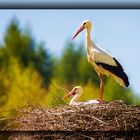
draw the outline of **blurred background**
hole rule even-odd
[[[140,104],[140,77],[139,73],[140,69],[140,38],[139,40],[140,32],[140,10],[0,10],[0,15],[1,19],[0,26],[0,111],[5,115],[7,110],[11,110],[30,104],[39,104],[50,107],[68,103],[62,97],[68,93],[74,86],[81,85],[84,91],[83,95],[80,97],[80,101],[83,101],[91,99],[98,99],[99,95],[99,79],[92,66],[87,62],[85,47],[85,32],[82,32],[75,40],[71,40],[73,35],[83,20],[88,19],[92,20],[93,26],[91,36],[93,41],[114,56],[121,63],[129,77],[130,83],[130,88],[124,88],[120,86],[111,78],[104,78],[105,82],[104,101],[121,100],[128,104]],[[10,114],[14,113],[12,110]]]

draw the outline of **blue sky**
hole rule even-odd
[[[91,34],[92,40],[94,40],[99,46],[107,51],[119,60],[129,77],[130,81],[131,87],[136,94],[140,95],[140,73],[139,75],[140,67],[140,10],[0,10],[0,15],[1,19],[0,26],[0,44],[2,43],[3,37],[7,26],[11,19],[15,16],[17,17],[20,23],[20,27],[23,28],[27,26],[31,29],[32,33],[36,40],[38,42],[42,41],[46,43],[46,46],[53,55],[60,55],[64,49],[66,41],[69,39],[71,39],[74,33],[79,26],[83,20],[88,19],[92,20],[93,26]],[[82,42],[85,43],[85,32],[82,32],[74,41],[78,43]]]

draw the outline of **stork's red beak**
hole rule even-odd
[[[83,28],[84,30],[83,24],[74,35],[72,39],[74,39],[82,30],[83,32]]]
[[[65,96],[64,95],[64,99],[66,99],[72,96],[73,94],[74,96],[74,91],[73,90],[71,91]]]

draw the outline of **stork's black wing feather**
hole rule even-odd
[[[108,64],[97,62],[95,63],[99,66],[100,65],[105,69],[110,72],[114,74],[123,80],[127,88],[129,86],[129,82],[128,77],[124,71],[124,70],[118,61],[114,58],[113,58],[117,65],[118,66],[112,66]]]

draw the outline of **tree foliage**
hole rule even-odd
[[[5,53],[4,55],[6,56],[7,60],[7,62],[9,57],[13,57],[17,58],[24,67],[28,67],[28,66],[32,65],[33,68],[37,70],[45,81],[45,83],[48,87],[51,78],[53,74],[52,72],[53,66],[53,64],[51,56],[45,48],[43,43],[37,44],[36,45],[35,41],[32,36],[28,31],[25,32],[20,30],[19,27],[18,21],[14,19],[15,20],[12,20],[8,27],[7,31],[5,35],[5,39],[4,45],[2,49],[4,49]]]
[[[65,83],[70,84],[81,83],[82,80],[82,83],[86,84],[89,82],[87,81],[92,81],[95,85],[99,84],[98,79],[98,77],[94,70],[92,65],[87,62],[86,54],[85,53],[84,49],[85,49],[83,45],[80,45],[78,46],[74,44],[70,41],[66,43],[66,46],[62,55],[62,56],[57,64],[57,66],[56,71],[57,69],[56,75],[60,75],[59,79]]]
[[[10,23],[6,31],[4,38],[4,42],[2,45],[1,43],[0,52],[0,102],[1,110],[11,108],[9,109],[15,108],[18,106],[22,106],[27,104],[26,93],[28,98],[30,98],[31,102],[36,103],[42,103],[44,102],[44,98],[47,94],[47,89],[50,83],[53,73],[53,62],[51,56],[45,48],[44,44],[43,43],[37,44],[30,33],[28,31],[22,30],[19,28],[19,24],[17,20],[13,19]]]

